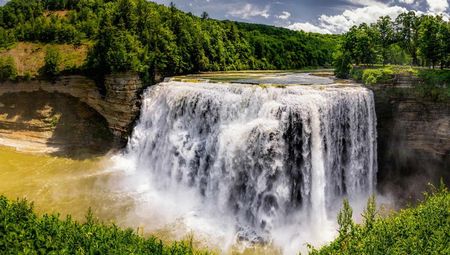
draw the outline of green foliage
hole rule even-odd
[[[425,83],[415,87],[414,90],[415,95],[426,99],[438,102],[450,102],[450,70],[423,69],[419,69],[421,70],[417,70],[417,74]]]
[[[335,73],[336,77],[345,79],[349,77],[351,69],[352,71],[351,59],[349,55],[344,53],[341,51],[337,51],[334,55],[334,61]]]
[[[44,66],[41,68],[40,73],[45,76],[55,76],[59,74],[60,70],[59,66],[61,61],[61,57],[59,51],[55,48],[51,47],[47,48],[47,49],[44,61],[45,61]]]
[[[207,254],[207,253],[194,250],[192,246],[192,242],[177,242],[170,245],[165,245],[160,241],[152,237],[147,239],[142,238],[130,229],[122,230],[115,225],[106,225],[99,222],[93,215],[90,210],[86,217],[86,222],[81,224],[73,220],[69,216],[64,220],[60,220],[58,215],[45,215],[39,218],[33,211],[33,206],[24,200],[19,200],[12,202],[1,196],[0,199],[0,249],[3,254],[159,254],[164,255]]]
[[[442,35],[440,32],[443,22],[441,18],[442,17],[425,16],[421,17],[419,32],[419,53],[424,56],[428,65],[430,65],[434,68],[436,64],[438,64],[442,58],[442,51],[443,43],[441,39]]]
[[[340,233],[336,240],[319,250],[311,249],[310,254],[353,254],[357,255],[366,254],[407,254],[411,255],[438,254],[450,254],[450,213],[450,194],[446,188],[442,187],[438,190],[434,189],[431,194],[427,194],[425,200],[415,208],[404,209],[387,217],[376,217],[375,202],[374,198],[369,199],[367,208],[363,215],[365,220],[363,225],[357,225],[351,222],[351,212],[347,202],[344,202],[344,207],[340,214]]]
[[[0,81],[13,80],[15,80],[17,77],[17,69],[13,58],[11,57],[0,57]]]
[[[88,66],[94,69],[99,70],[105,73],[115,72],[132,71],[139,72],[143,70],[143,66],[141,64],[142,55],[144,54],[143,49],[138,39],[130,33],[126,31],[114,29],[105,29],[100,33],[98,42],[94,47],[89,55],[88,62]]]
[[[431,85],[439,86],[441,87],[450,86],[450,70],[435,70],[425,69],[421,69],[417,71],[417,75],[424,80],[426,84]]]
[[[87,69],[93,73],[102,74],[114,72],[131,71],[139,72],[146,80],[151,80],[157,75],[163,76],[207,71],[257,69],[296,69],[331,65],[339,36],[307,33],[269,26],[226,21],[219,21],[209,18],[206,13],[199,17],[179,11],[174,5],[167,7],[143,0],[47,0],[43,1],[33,0],[12,0],[0,9],[0,22],[0,28],[15,36],[11,40],[78,44],[83,41],[92,41],[94,45],[88,56]],[[54,10],[64,10],[64,12],[54,12]]]
[[[341,211],[339,212],[337,222],[338,220],[339,228],[339,233],[341,237],[345,238],[352,230],[354,226],[352,219],[353,210],[350,206],[349,202],[346,198],[343,202],[343,207]]]
[[[390,66],[386,67],[379,68],[377,67],[369,68],[361,68],[355,67],[351,69],[350,75],[352,79],[362,82],[367,85],[381,84],[385,83],[389,83],[394,77],[394,75],[399,73],[401,71],[397,70],[394,70],[394,68]]]
[[[392,69],[388,68],[382,68],[378,69],[365,69],[362,73],[362,82],[367,85],[370,85],[386,83],[392,80],[393,78],[394,72]]]
[[[9,47],[10,46],[17,40],[11,30],[5,29],[1,27],[0,28],[0,49]]]
[[[443,68],[450,66],[450,22],[444,20],[441,16],[425,15],[418,16],[413,12],[407,12],[399,15],[394,22],[388,16],[382,17],[374,24],[369,25],[364,23],[358,26],[354,26],[344,35],[341,47],[344,55],[348,54],[351,59],[351,63],[358,65],[390,64],[407,65],[411,64],[432,67],[439,66]]]

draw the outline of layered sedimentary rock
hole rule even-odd
[[[14,82],[5,82],[0,85],[0,138],[3,144],[15,144],[19,146],[33,148],[38,151],[53,152],[73,146],[81,148],[89,144],[96,146],[111,148],[110,140],[114,139],[117,144],[123,144],[139,112],[139,95],[142,90],[142,83],[137,75],[123,74],[105,76],[103,93],[97,84],[92,80],[83,76],[61,76],[52,81],[44,80],[37,80]],[[67,130],[73,128],[73,134],[58,132],[62,129]]]
[[[393,192],[398,196],[406,198],[416,198],[425,190],[428,183],[438,183],[442,177],[446,183],[450,183],[450,102],[438,102],[411,95],[403,96],[385,88],[381,89],[374,89],[377,115],[378,119],[379,171],[378,177],[381,191]]]
[[[72,96],[87,104],[103,116],[106,120],[109,127],[116,137],[123,138],[127,135],[139,111],[139,92],[142,91],[142,83],[137,75],[123,74],[110,75],[105,77],[104,85],[105,95],[102,94],[94,81],[83,76],[62,76],[52,81],[44,80],[36,80],[16,82],[5,82],[0,85],[0,95],[8,93],[30,92],[44,91],[50,93],[59,93]]]

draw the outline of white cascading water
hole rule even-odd
[[[376,123],[372,91],[358,86],[286,86],[282,88],[243,84],[213,83],[202,82],[196,83],[169,81],[149,88],[144,95],[140,119],[133,132],[126,150],[120,157],[121,164],[127,167],[132,181],[127,183],[138,191],[142,200],[153,204],[140,212],[142,218],[154,211],[164,211],[165,223],[190,215],[194,220],[187,220],[193,229],[200,224],[206,232],[223,231],[233,236],[225,241],[228,245],[236,241],[271,243],[282,247],[285,253],[297,253],[301,246],[316,239],[330,240],[327,233],[335,231],[335,226],[330,223],[335,215],[330,213],[343,196],[351,198],[368,195],[374,191],[376,178]],[[218,218],[218,226],[205,218]]]

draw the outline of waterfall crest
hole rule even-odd
[[[231,215],[238,238],[251,241],[270,241],[272,231],[286,225],[298,224],[286,219],[296,219],[299,213],[306,215],[309,221],[320,224],[329,219],[328,212],[336,200],[344,196],[353,197],[373,193],[376,183],[376,119],[372,91],[358,86],[287,86],[283,88],[238,84],[195,83],[168,81],[149,88],[144,96],[140,119],[133,132],[123,157],[132,163],[132,170],[151,177],[150,185],[162,191],[182,186],[191,190],[203,203],[207,204],[219,213]]]

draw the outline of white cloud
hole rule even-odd
[[[429,7],[429,11],[432,12],[437,13],[441,13],[445,11],[449,6],[448,1],[446,0],[427,0],[428,5]]]
[[[308,22],[304,22],[306,23],[294,23],[288,26],[289,29],[299,31],[301,30],[307,32],[311,32],[324,34],[328,34],[332,33],[330,31],[326,29],[312,24]]]
[[[283,11],[282,14],[281,14],[275,17],[282,20],[286,20],[290,18],[291,17],[291,13],[286,11]]]
[[[377,21],[379,17],[384,16],[390,16],[393,20],[400,14],[408,10],[399,6],[376,5],[374,6],[369,6],[353,9],[355,10],[345,10],[342,14],[338,15],[329,16],[325,15],[320,16],[319,20],[321,27],[325,28],[334,33],[339,33],[344,32],[348,30],[354,25],[358,25],[364,22],[369,24]]]
[[[350,0],[354,3],[358,3],[365,6],[351,10],[345,10],[342,14],[336,15],[322,15],[319,17],[318,24],[314,25],[308,22],[306,23],[296,23],[287,27],[294,30],[300,30],[324,33],[342,33],[348,31],[352,26],[360,24],[364,22],[369,24],[377,21],[382,16],[389,16],[394,20],[399,14],[407,11],[407,9],[399,6],[390,6],[378,2],[372,5],[370,0],[364,0],[362,1]]]
[[[400,0],[401,3],[412,4],[414,4],[415,0]]]
[[[269,12],[270,8],[268,5],[263,9],[258,8],[258,7],[248,3],[244,5],[244,7],[238,9],[234,9],[228,12],[231,16],[238,17],[244,19],[248,19],[252,17],[260,16],[265,18],[269,18],[270,16]]]

